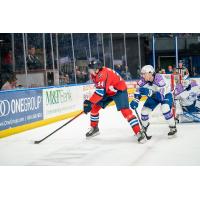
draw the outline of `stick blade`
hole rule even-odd
[[[34,141],[34,144],[39,144],[41,142],[39,141]]]
[[[153,136],[147,136],[147,140],[150,140],[152,137]]]

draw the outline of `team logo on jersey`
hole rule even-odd
[[[103,77],[102,73],[99,73],[98,76],[99,80],[100,79]]]

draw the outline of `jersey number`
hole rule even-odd
[[[98,82],[97,85],[97,87],[104,87],[104,82],[102,81],[103,82]]]

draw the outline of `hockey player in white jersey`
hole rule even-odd
[[[152,111],[160,104],[161,104],[161,109],[164,116],[169,125],[170,132],[169,130],[168,136],[176,135],[174,134],[178,131],[177,130],[173,114],[172,112],[173,98],[170,85],[168,84],[167,83],[162,75],[155,72],[154,68],[150,65],[145,65],[141,70],[141,78],[138,82],[139,87],[134,95],[134,99],[133,100],[130,104],[131,109],[136,109],[140,100],[142,96],[147,96],[147,99],[144,104],[142,108],[141,114],[141,118],[143,125],[146,131],[149,125],[149,116]]]
[[[181,122],[200,122],[200,87],[195,80],[186,79],[180,84],[176,85],[175,92],[175,98],[177,106],[177,117],[180,123]]]

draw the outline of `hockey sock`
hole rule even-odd
[[[149,115],[147,115],[141,114],[141,118],[143,126],[146,127],[148,126],[149,122]]]
[[[169,112],[163,113],[164,116],[170,127],[171,126],[175,126],[175,122],[172,111],[170,110]]]
[[[92,109],[90,115],[90,122],[91,120],[90,124],[93,128],[94,127],[98,126],[99,120],[99,110],[102,108],[98,105],[94,104],[92,107]]]
[[[143,107],[141,111],[141,120],[144,127],[147,127],[149,123],[149,115],[152,111],[153,110],[148,107],[144,106]]]
[[[132,128],[135,133],[135,134],[139,134],[137,133],[141,130],[140,129],[139,123],[137,119],[133,114],[131,110],[127,108],[128,109],[121,109],[121,112],[124,117],[125,118],[126,118]]]
[[[169,125],[170,126],[175,126],[175,122],[174,117],[172,110],[168,104],[163,104],[162,107],[162,112],[165,118]]]

